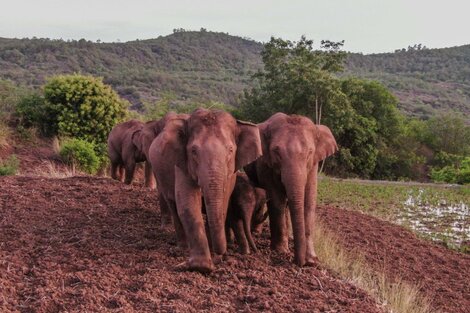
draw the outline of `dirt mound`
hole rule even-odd
[[[267,234],[257,240],[260,250],[258,255],[241,257],[232,247],[224,261],[217,265],[217,270],[209,275],[175,271],[174,266],[185,260],[186,253],[177,248],[174,232],[160,230],[160,215],[157,211],[158,201],[155,193],[139,186],[128,186],[103,178],[80,177],[61,179],[9,177],[0,179],[0,312],[7,312],[109,312],[209,312],[262,311],[285,312],[382,312],[376,303],[362,291],[334,277],[321,267],[301,269],[291,264],[287,256],[271,253]]]
[[[383,270],[392,277],[400,277],[404,280],[420,286],[422,292],[428,296],[433,307],[443,312],[466,313],[470,312],[470,256],[453,251],[418,238],[411,232],[403,228],[361,213],[330,207],[319,207],[317,212],[319,217],[328,228],[337,234],[341,244],[349,250],[355,250],[364,255],[369,264],[373,265],[379,271]]]

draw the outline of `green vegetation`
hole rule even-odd
[[[91,173],[96,173],[96,166],[103,168],[108,162],[106,145],[107,137],[112,128],[117,123],[123,120],[127,114],[127,102],[123,100],[113,91],[111,87],[104,84],[100,78],[75,74],[55,76],[49,79],[42,92],[21,89],[6,81],[0,81],[0,131],[0,146],[8,145],[6,139],[13,134],[22,141],[34,141],[38,133],[45,136],[55,136],[78,139],[88,142],[88,147],[80,142],[66,143],[65,149],[79,149],[75,156],[66,155],[65,159],[80,166],[82,170]],[[90,148],[94,148],[94,155],[90,156],[88,152],[81,154],[80,150]],[[98,165],[94,165],[94,159],[97,159]]]
[[[19,165],[19,161],[15,155],[11,155],[10,157],[5,160],[4,161],[0,160],[0,176],[15,175],[18,169]]]
[[[100,160],[97,155],[95,151],[95,146],[91,143],[81,139],[68,139],[61,144],[60,151],[59,153],[64,162],[72,166],[72,171],[75,172],[75,169],[91,174],[95,174],[100,166]]]
[[[126,103],[108,86],[104,84],[100,79],[89,76],[73,75],[65,75],[51,78],[44,87],[44,93],[45,103],[44,108],[46,115],[42,122],[49,126],[48,133],[68,137],[80,138],[92,143],[99,144],[106,143],[107,137],[114,125],[123,120],[126,114]]]
[[[431,179],[436,182],[447,182],[459,184],[470,184],[470,157],[465,157],[460,163],[459,167],[453,166],[445,166],[439,169],[433,169],[431,172]]]
[[[143,114],[136,117],[138,118],[148,120],[154,120],[162,118],[165,114],[171,111],[179,113],[190,113],[196,109],[200,107],[214,109],[218,109],[223,110],[234,113],[235,111],[234,107],[225,104],[220,102],[212,101],[205,102],[199,103],[193,103],[183,104],[176,102],[174,102],[175,98],[174,94],[167,93],[163,95],[162,99],[153,104],[148,103],[144,103],[143,110]]]
[[[470,186],[454,187],[424,184],[372,182],[349,180],[341,180],[326,178],[321,178],[318,190],[318,200],[320,205],[331,205],[356,210],[409,227],[421,236],[441,243],[451,248],[465,252],[469,249],[468,242],[470,238]]]
[[[439,113],[459,112],[469,116],[470,110],[470,45],[440,49],[428,49],[418,46],[395,51],[395,53],[385,53],[368,55],[350,54],[347,61],[347,74],[380,81],[394,92],[399,98],[399,108],[408,115],[420,118],[428,118]]]
[[[176,95],[174,102],[181,103],[216,101],[235,105],[239,95],[247,85],[249,76],[261,67],[259,54],[263,46],[257,42],[221,33],[205,31],[178,31],[171,35],[148,40],[140,40],[124,43],[96,43],[82,39],[70,41],[43,39],[10,39],[0,38],[0,67],[2,71],[1,77],[29,87],[38,88],[45,83],[47,77],[62,74],[80,73],[104,78],[104,82],[111,85],[124,98],[130,101],[135,109],[141,110],[144,102],[152,103],[160,100],[163,93],[170,92]]]

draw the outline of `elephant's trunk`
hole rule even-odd
[[[208,170],[206,178],[202,182],[202,189],[205,203],[210,236],[213,251],[217,254],[221,255],[226,252],[225,221],[227,207],[226,209],[224,201],[225,189],[227,184],[225,174],[224,176],[225,171],[218,169],[212,168]]]
[[[305,264],[306,254],[306,246],[305,223],[304,212],[306,175],[306,169],[294,167],[289,167],[281,169],[281,174],[283,185],[285,186],[291,217],[294,239],[295,261],[299,266],[303,266]]]

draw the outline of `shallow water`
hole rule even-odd
[[[470,204],[462,202],[451,203],[443,199],[431,203],[428,201],[424,190],[420,189],[417,194],[410,191],[408,197],[403,204],[403,209],[400,213],[397,220],[399,224],[407,226],[419,233],[436,241],[443,242],[449,246],[455,248],[461,248],[464,242],[467,246],[470,239]]]

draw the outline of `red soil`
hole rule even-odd
[[[62,179],[18,177],[0,178],[0,312],[197,312],[201,311],[220,312],[250,311],[295,312],[382,312],[381,308],[361,290],[336,278],[322,267],[301,269],[292,264],[287,256],[272,253],[268,247],[267,233],[256,240],[261,253],[250,256],[238,255],[232,246],[228,254],[213,273],[207,275],[191,272],[176,272],[175,266],[186,259],[186,252],[177,249],[174,233],[170,230],[161,230],[156,194],[139,186],[128,186],[103,178],[81,177]]]
[[[462,254],[417,238],[415,234],[403,228],[361,213],[330,207],[319,207],[317,212],[319,217],[328,229],[336,233],[340,242],[346,249],[356,251],[364,256],[369,264],[379,271],[384,271],[393,278],[400,278],[405,281],[421,286],[421,291],[428,296],[433,307],[441,312],[458,313],[470,313],[470,255]]]

